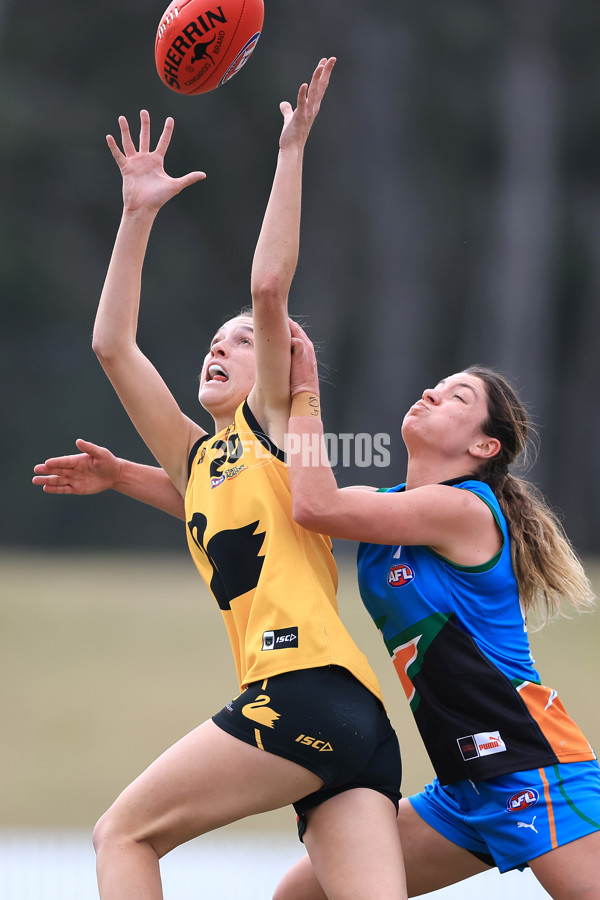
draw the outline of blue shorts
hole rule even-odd
[[[437,778],[420,793],[408,798],[420,817],[449,840],[504,872],[515,868],[524,869],[530,860],[562,845],[600,829],[600,766],[596,760],[550,766],[542,769],[522,771],[475,783],[467,780],[441,787]]]

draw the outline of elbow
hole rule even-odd
[[[110,364],[125,352],[125,346],[122,341],[115,341],[111,336],[103,334],[101,330],[95,328],[92,337],[92,349],[101,365],[104,367]]]
[[[289,281],[284,278],[279,274],[273,272],[269,273],[265,272],[258,275],[253,276],[251,287],[252,300],[254,308],[261,307],[267,309],[272,306],[279,306],[286,300],[289,288]]]
[[[95,321],[92,337],[92,349],[99,361],[101,361],[110,355],[110,342],[108,339],[105,328],[101,327],[99,322]]]
[[[309,497],[293,497],[292,511],[294,520],[298,525],[307,530],[320,533],[326,533],[326,524],[324,511],[320,504],[312,502]]]
[[[98,360],[103,367],[111,362],[111,358],[115,355],[111,351],[109,345],[95,334],[94,335],[92,341],[92,348]]]
[[[102,360],[105,354],[105,350],[103,344],[103,342],[95,332],[94,333],[92,339],[92,349],[99,361],[103,361]]]

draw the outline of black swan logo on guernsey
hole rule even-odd
[[[261,553],[266,532],[257,530],[259,524],[258,520],[240,528],[223,530],[212,536],[205,545],[205,535],[207,524],[206,516],[196,511],[187,525],[190,535],[194,542],[205,554],[213,570],[213,574],[209,586],[221,610],[230,610],[232,600],[256,588],[265,558]]]

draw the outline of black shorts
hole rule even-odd
[[[377,790],[390,798],[397,808],[400,797],[401,757],[397,738],[381,702],[346,669],[334,665],[283,673],[252,684],[212,718],[216,725],[233,736],[259,748],[295,762],[319,776],[324,782],[323,787],[294,804],[297,813],[300,839],[305,832],[305,811],[346,790],[362,787]]]

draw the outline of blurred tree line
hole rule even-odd
[[[29,483],[34,463],[73,450],[76,436],[109,446],[117,454],[152,463],[90,350],[93,319],[120,214],[120,177],[104,141],[122,112],[135,124],[141,106],[150,109],[156,138],[167,114],[177,123],[166,166],[172,174],[203,168],[209,175],[162,210],[153,233],[144,274],[140,344],[160,370],[186,413],[208,428],[211,422],[196,402],[196,377],[209,339],[225,317],[249,301],[249,270],[276,159],[281,99],[292,100],[321,55],[337,55],[338,63],[306,156],[301,258],[291,297],[290,310],[308,322],[327,370],[323,399],[327,431],[389,433],[393,465],[388,469],[338,469],[340,483],[396,483],[402,476],[405,458],[399,429],[404,412],[425,387],[473,362],[493,365],[510,376],[530,408],[541,434],[541,451],[530,475],[564,514],[565,525],[580,552],[600,551],[600,421],[595,394],[600,374],[600,68],[597,46],[600,16],[598,0],[427,0],[266,1],[264,33],[247,67],[225,87],[196,98],[179,97],[162,85],[154,69],[153,39],[167,0],[89,3],[0,0],[0,111],[2,199],[0,364],[2,368],[2,544],[42,546],[181,547],[183,525],[121,497],[71,498],[45,496]]]

